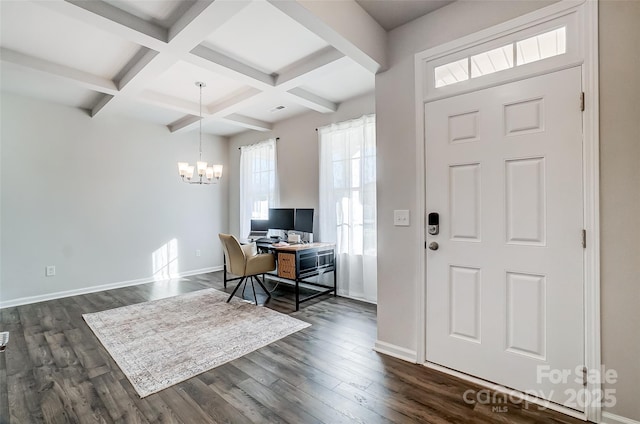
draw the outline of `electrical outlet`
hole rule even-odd
[[[46,266],[46,271],[45,275],[48,277],[55,276],[56,274],[56,269],[55,265],[49,265],[51,266]]]
[[[202,256],[201,255],[201,250],[196,250],[195,252],[195,256],[198,257]]]

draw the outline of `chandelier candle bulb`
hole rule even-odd
[[[183,177],[186,175],[187,169],[189,165],[187,162],[178,162],[178,166],[179,174],[182,178]]]
[[[213,172],[213,176],[214,176],[216,180],[219,180],[221,178],[223,170],[223,165],[219,164],[216,164],[212,166]]]
[[[199,176],[201,176],[205,175],[207,167],[207,162],[203,161],[197,161],[197,171]]]

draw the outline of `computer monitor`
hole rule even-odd
[[[313,221],[314,209],[295,209],[295,221],[294,230],[307,233],[313,233]]]
[[[261,231],[265,232],[269,230],[269,220],[255,219],[251,219],[251,228],[250,228],[252,232],[256,231],[257,232],[261,232]]]
[[[269,208],[269,229],[290,230],[294,228],[294,208]]]

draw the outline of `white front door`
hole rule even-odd
[[[440,233],[428,236],[428,243],[438,242],[438,250],[427,250],[427,315],[426,356],[428,361],[524,392],[536,392],[538,396],[562,404],[583,387],[577,371],[584,363],[583,275],[582,120],[579,104],[581,89],[581,69],[577,67],[427,103],[425,107],[426,191],[426,211],[439,213]],[[548,378],[548,370],[560,370],[571,375],[560,380],[556,371]]]

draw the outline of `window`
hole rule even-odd
[[[566,28],[562,27],[553,31],[551,31],[523,40],[516,43],[517,49],[517,56],[518,66],[566,53]]]
[[[566,26],[550,31],[488,51],[482,52],[478,54],[451,62],[434,68],[435,87],[437,88],[469,80],[469,76],[475,78],[523,65],[566,53]]]
[[[241,147],[240,172],[240,236],[249,235],[251,219],[268,219],[268,208],[277,206],[278,201],[276,139],[270,139],[259,143]]]
[[[434,68],[435,78],[435,86],[436,88],[448,85],[467,80],[469,79],[468,66],[468,58],[464,58],[464,59],[453,62]]]
[[[513,45],[510,44],[505,46],[486,52],[471,56],[471,77],[473,78],[497,72],[502,70],[511,68],[514,66],[513,53]]]
[[[320,146],[320,207],[319,212],[320,236],[323,241],[336,242],[338,293],[345,296],[371,301],[376,301],[377,284],[376,261],[377,254],[376,215],[376,158],[375,115],[370,115],[350,121],[323,127],[318,130]]]

